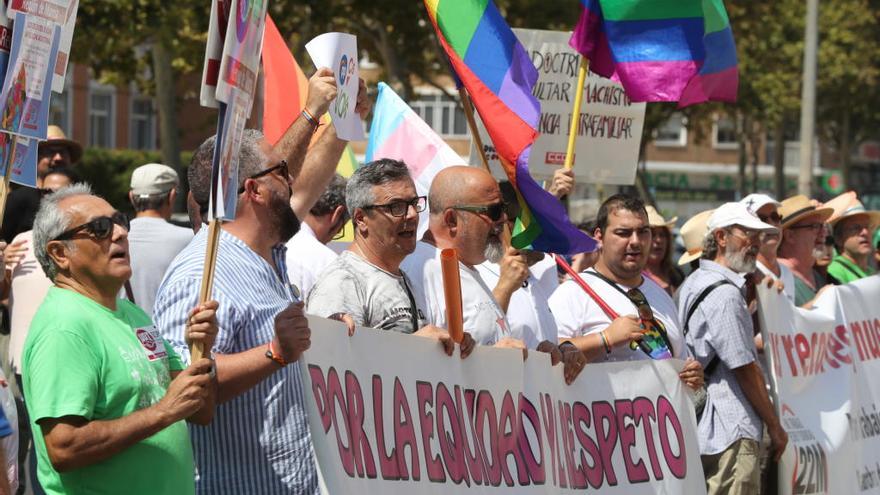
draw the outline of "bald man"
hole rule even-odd
[[[505,249],[501,239],[503,227],[507,220],[505,205],[497,183],[491,175],[481,168],[458,166],[444,169],[433,180],[429,193],[430,224],[429,231],[413,253],[403,261],[402,268],[412,279],[415,293],[423,302],[428,321],[440,327],[447,327],[445,299],[439,254],[442,249],[452,248],[456,250],[459,259],[464,327],[479,344],[521,348],[526,347],[522,341],[511,336],[511,328],[506,316],[496,297],[498,286],[508,291],[503,297],[510,298],[510,294],[520,287],[529,267],[524,258],[517,263],[503,263],[495,295],[482,278],[475,267],[487,260],[498,262],[505,256]],[[571,383],[583,367],[582,355],[569,343],[558,344],[544,341],[537,345],[536,350],[552,353],[554,364],[561,359],[566,363],[565,379]]]

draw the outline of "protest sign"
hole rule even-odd
[[[438,341],[360,327],[350,339],[343,324],[310,316],[311,347],[300,359],[312,439],[326,493],[392,494],[517,493],[573,493],[591,489],[611,494],[706,493],[698,449],[692,399],[676,373],[684,363],[672,360],[588,365],[572,385],[565,385],[562,364],[551,368],[548,354],[532,352],[524,362],[521,351],[479,347],[466,359],[445,356]]]
[[[222,54],[232,0],[213,0],[209,22],[209,26],[201,84],[200,95],[200,104],[205,107],[214,108],[219,107],[216,98],[216,90],[219,77]]]
[[[880,385],[876,378],[880,373],[880,278],[872,276],[853,283],[835,287],[823,293],[812,310],[797,309],[782,295],[763,287],[759,293],[761,322],[769,355],[777,399],[776,404],[780,419],[789,436],[789,446],[779,465],[779,492],[805,494],[880,493]]]
[[[48,125],[49,101],[54,65],[56,59],[61,32],[60,26],[45,19],[16,12],[13,28],[13,37],[9,62],[0,97],[0,130],[33,138],[45,139]]]
[[[316,67],[327,67],[333,70],[337,85],[337,96],[330,106],[329,112],[337,134],[340,139],[351,141],[361,140],[365,139],[362,123],[359,116],[355,110],[359,85],[357,38],[351,34],[332,32],[320,35],[308,42],[306,48]]]
[[[212,193],[209,200],[209,221],[217,218],[230,221],[235,218],[238,195],[238,166],[239,152],[245,124],[250,113],[246,107],[248,99],[238,91],[233,91],[234,101],[229,104],[221,102],[218,117],[218,127],[212,164]]]
[[[13,18],[16,12],[44,18],[61,26],[61,36],[57,55],[54,64],[51,91],[58,93],[63,92],[65,80],[70,53],[72,40],[78,8],[79,0],[11,0],[8,4],[8,15]]]
[[[36,187],[38,157],[37,152],[37,141],[7,133],[0,133],[0,169],[2,176],[6,176],[7,171],[11,172],[10,181],[30,187]]]
[[[238,104],[244,104],[249,117],[256,88],[265,24],[267,0],[233,0],[232,11],[236,14],[228,21],[215,97],[219,101],[231,104],[240,97],[231,95],[234,89],[247,96],[246,101],[239,101]]]
[[[634,184],[645,113],[645,103],[632,103],[619,84],[591,73],[584,88],[584,102],[579,118],[579,130],[576,142],[574,168],[576,177],[602,184]],[[549,178],[564,163],[570,127],[579,60],[579,55],[567,44],[571,33],[541,30],[513,29],[516,35],[527,51],[539,73],[539,78],[532,92],[541,104],[541,115],[538,128],[539,136],[532,147],[528,165],[532,177]],[[483,124],[479,121],[478,128],[492,172],[498,178],[507,179]],[[473,144],[470,159],[473,164],[481,161]]]

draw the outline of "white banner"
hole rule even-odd
[[[880,380],[880,277],[873,276],[856,282],[826,290],[812,311],[796,308],[772,290],[761,288],[761,316],[777,394],[777,411],[789,436],[789,446],[780,464],[779,477],[779,493],[816,494],[880,493],[880,411]]]
[[[329,112],[337,134],[340,139],[351,141],[359,141],[365,139],[362,122],[359,115],[355,110],[359,86],[358,54],[356,36],[345,33],[332,32],[319,35],[306,44],[306,49],[315,64],[316,68],[327,67],[333,70],[337,85],[337,96],[330,105]]]
[[[591,73],[585,87],[575,151],[574,173],[581,182],[630,185],[634,183],[645,113],[645,103],[632,103],[619,84]],[[539,136],[531,148],[529,167],[531,175],[536,178],[549,178],[564,162],[569,135],[572,109],[576,90],[579,55],[567,44],[571,33],[544,30],[514,29],[516,35],[525,48],[539,72],[539,78],[532,93],[542,105],[538,130]],[[498,178],[507,180],[488,135],[481,121],[477,118],[479,131],[493,174]],[[480,163],[476,148],[472,145],[470,163]]]
[[[312,436],[325,494],[449,494],[453,493],[544,494],[572,493],[592,489],[611,494],[706,493],[695,432],[696,426],[691,398],[676,373],[684,363],[672,360],[588,365],[572,386],[565,385],[561,364],[551,368],[547,354],[532,352],[524,363],[520,351],[478,347],[469,358],[447,357],[435,340],[360,327],[352,338],[339,323],[310,316],[312,346],[299,361],[304,377],[304,390]]]

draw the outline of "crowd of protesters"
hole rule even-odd
[[[0,296],[8,299],[11,333],[9,360],[21,392],[18,407],[0,408],[1,465],[10,467],[0,481],[0,495],[28,482],[36,493],[253,494],[316,493],[319,487],[298,360],[311,344],[308,314],[344,321],[350,333],[360,325],[434,340],[444,353],[467,359],[476,345],[547,352],[570,384],[589,363],[677,358],[685,363],[678,377],[696,397],[700,451],[709,493],[761,493],[774,483],[761,481],[789,442],[768,394],[763,346],[756,318],[756,284],[776,285],[794,304],[809,308],[824,287],[874,275],[880,256],[880,213],[866,210],[852,193],[823,205],[802,195],[780,200],[758,193],[687,218],[680,231],[686,252],[676,261],[672,219],[635,197],[618,193],[602,202],[595,221],[579,227],[601,243],[597,252],[576,254],[572,264],[595,297],[558,271],[552,254],[513,249],[505,241],[515,215],[515,192],[479,167],[449,167],[435,177],[427,197],[419,195],[405,163],[387,158],[363,165],[345,180],[333,170],[345,146],[330,126],[309,147],[318,122],[299,117],[273,148],[254,130],[245,131],[239,154],[237,214],[221,228],[211,300],[200,304],[200,287],[210,229],[202,228],[208,212],[215,141],[211,136],[195,152],[187,172],[190,231],[168,223],[181,180],[171,167],[147,163],[133,172],[129,198],[137,216],[131,220],[91,191],[72,171],[83,149],[54,128],[51,140],[41,143],[38,188],[13,194],[5,223]],[[439,251],[453,247],[459,255],[465,337],[458,345],[448,335]],[[324,69],[310,79],[307,114],[323,115],[336,93],[335,83]],[[548,189],[560,199],[572,191],[574,175],[560,170]],[[355,240],[339,255],[327,246],[351,220]],[[35,479],[25,480],[18,461],[30,450]],[[364,116],[370,107],[362,84],[356,110]],[[428,229],[420,234],[418,214],[428,209]],[[190,347],[201,345],[204,357],[192,359]],[[7,438],[17,438],[22,448],[7,448]]]

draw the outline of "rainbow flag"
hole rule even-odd
[[[591,71],[620,82],[633,101],[677,101],[680,107],[707,101],[736,102],[738,82],[737,54],[731,28],[722,0],[581,0],[583,9],[569,44],[589,60]]]
[[[431,183],[436,175],[445,167],[468,164],[425,122],[384,82],[379,82],[378,87],[378,95],[374,109],[365,159],[367,163],[380,158],[389,158],[403,161],[409,169],[419,195],[428,195]],[[428,228],[428,210],[420,214],[418,235],[420,238]]]
[[[517,191],[517,195],[522,211],[513,234],[512,245],[518,248],[531,247],[535,250],[565,254],[592,251],[595,247],[595,241],[575,228],[570,221],[561,203],[537,184],[528,172],[528,160],[531,146],[537,136],[536,128],[540,114],[540,105],[532,93],[538,74],[527,53],[501,15],[491,0],[424,0],[427,10],[442,45],[456,74],[468,92],[494,144],[505,172]]]

